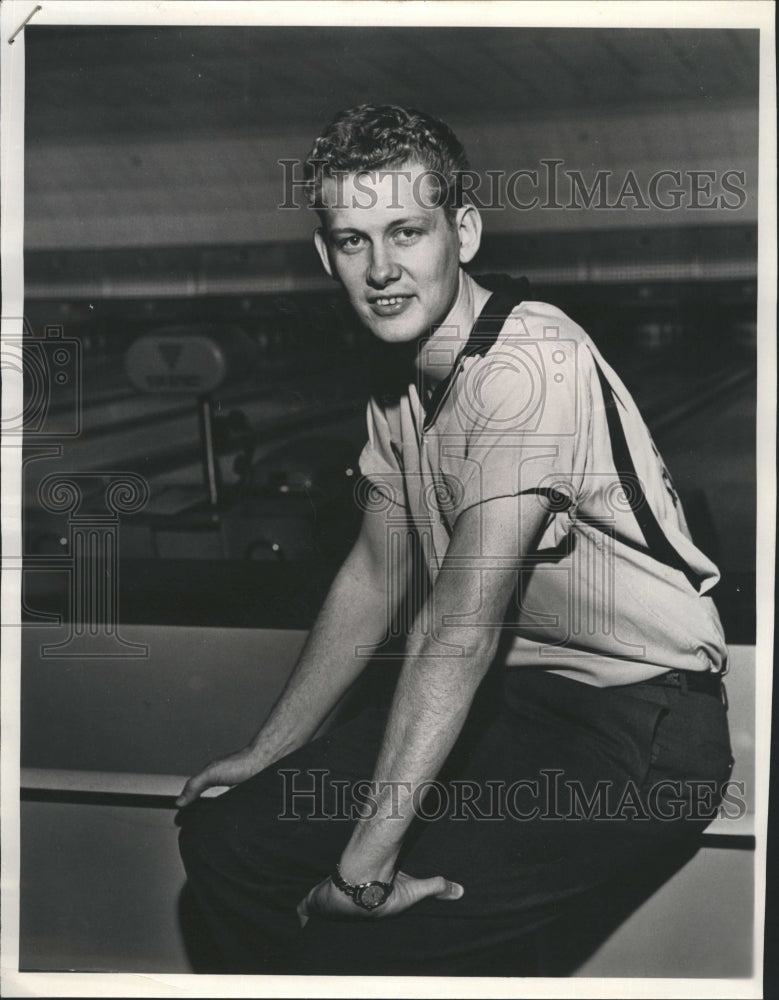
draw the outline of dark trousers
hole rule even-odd
[[[295,907],[313,885],[331,872],[351,834],[355,808],[366,796],[359,783],[370,778],[382,737],[388,702],[386,696],[325,736],[215,799],[201,801],[183,811],[180,845],[190,887],[221,959],[211,971],[254,973],[435,975],[533,975],[533,932],[576,906],[579,895],[616,877],[628,879],[667,845],[698,835],[715,815],[722,785],[729,778],[732,761],[724,706],[712,695],[646,684],[600,689],[537,670],[492,670],[478,693],[465,727],[441,774],[419,802],[419,814],[405,838],[399,867],[414,877],[441,875],[464,885],[465,895],[457,901],[425,900],[400,915],[383,919],[328,920],[314,916],[301,930]]]

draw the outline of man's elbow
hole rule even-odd
[[[489,625],[476,625],[474,626],[444,626],[440,628],[435,637],[439,650],[448,650],[443,653],[461,664],[462,669],[483,677],[496,655],[501,632],[500,627]]]

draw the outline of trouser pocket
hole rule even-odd
[[[667,689],[668,711],[659,721],[651,754],[651,766],[644,784],[644,791],[659,803],[666,802],[673,806],[672,815],[683,814],[686,818],[708,822],[716,817],[725,786],[731,775],[734,762],[729,735],[726,711],[722,703],[711,695]],[[663,818],[669,810],[664,807],[662,812]]]

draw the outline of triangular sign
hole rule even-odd
[[[158,349],[168,369],[172,371],[176,366],[184,345],[180,343],[170,343],[166,344],[159,344]]]

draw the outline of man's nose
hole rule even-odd
[[[373,247],[367,275],[367,283],[373,287],[383,288],[399,277],[400,273],[399,267],[385,247]]]

